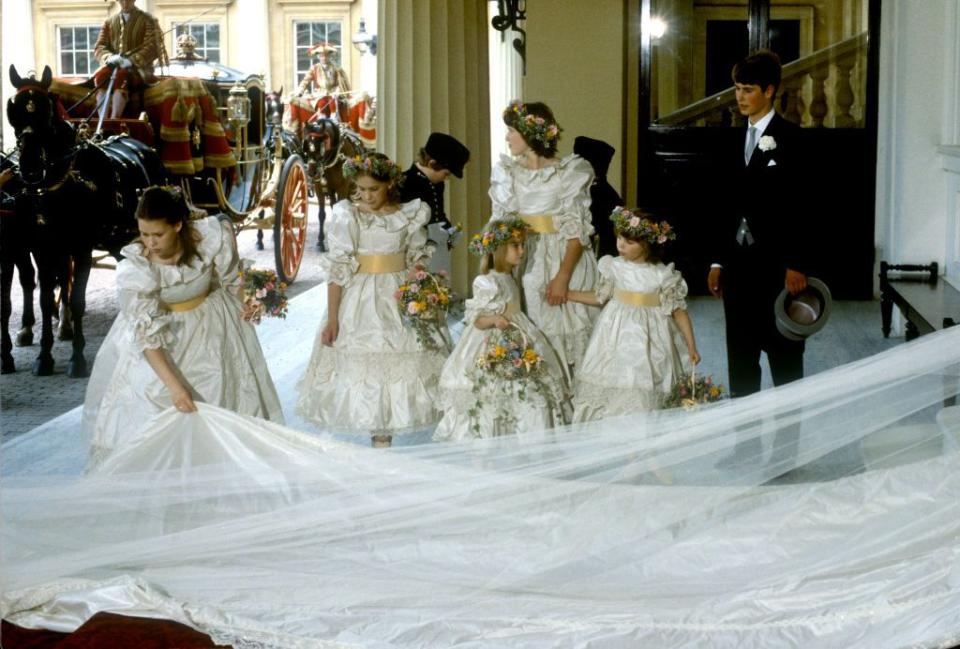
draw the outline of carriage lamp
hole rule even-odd
[[[360,19],[358,32],[352,37],[352,42],[355,48],[362,54],[368,52],[372,55],[376,57],[378,38],[376,34],[371,34],[367,32],[364,18],[361,17]]]
[[[250,120],[251,106],[250,99],[248,98],[246,89],[238,79],[229,92],[229,96],[227,100],[227,116],[230,121],[234,123],[236,128],[245,127]]]

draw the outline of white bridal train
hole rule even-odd
[[[90,473],[83,474],[86,450],[76,411],[3,446],[1,614],[19,626],[69,631],[100,610],[180,621],[236,647],[887,647],[946,647],[960,640],[960,416],[953,402],[960,389],[960,327],[778,389],[688,412],[680,410],[464,444],[424,444],[383,450],[360,447],[293,421],[307,433],[201,405],[199,414],[162,413]],[[264,324],[259,333],[286,411],[293,413],[294,390],[313,336],[316,295],[294,301],[288,322]],[[799,427],[802,441],[795,456],[770,447],[783,427]],[[765,456],[725,461],[737,441],[760,440]]]

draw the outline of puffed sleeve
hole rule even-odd
[[[202,258],[212,260],[215,272],[220,281],[221,286],[235,293],[242,281],[240,277],[241,260],[237,251],[235,238],[231,225],[225,220],[221,220],[216,217],[208,217],[201,220],[194,222],[193,226],[200,234],[202,238],[198,248]]]
[[[606,303],[612,297],[615,287],[614,281],[615,273],[615,261],[613,256],[602,256],[598,262],[598,270],[600,277],[595,289],[595,293],[598,300],[602,303]]]
[[[678,309],[686,309],[686,305],[685,298],[688,292],[688,287],[680,272],[674,269],[674,264],[671,263],[661,268],[661,279],[659,292],[661,304],[660,308],[662,313],[669,315]]]
[[[474,279],[471,298],[466,300],[464,304],[465,308],[464,322],[468,325],[473,325],[478,316],[501,314],[506,308],[506,302],[493,277],[487,274],[481,274]]]
[[[435,248],[434,244],[428,242],[428,234],[427,225],[430,221],[431,211],[426,203],[418,199],[402,204],[401,210],[407,217],[406,263],[409,268],[417,264],[427,265],[432,258]]]
[[[495,164],[492,170],[489,194],[492,206],[492,213],[491,220],[502,220],[508,215],[517,212],[516,200],[512,170],[513,162],[508,156],[501,156],[500,160]]]
[[[559,196],[560,205],[557,213],[554,217],[555,226],[564,240],[578,239],[584,247],[589,247],[591,243],[590,238],[595,231],[592,223],[590,189],[594,174],[591,166],[581,157],[572,155],[561,164],[561,186]]]
[[[327,252],[320,256],[320,267],[323,280],[344,286],[358,270],[359,264],[356,259],[356,249],[358,242],[359,231],[353,205],[347,200],[341,200],[332,207],[331,214],[325,225],[324,232]]]
[[[125,258],[118,263],[116,273],[120,311],[128,322],[130,338],[136,347],[141,350],[162,348],[172,343],[173,339],[170,329],[171,319],[170,312],[160,306],[160,280],[159,269],[154,267],[143,255],[143,249],[137,243],[124,249]]]

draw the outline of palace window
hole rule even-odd
[[[308,50],[315,44],[319,42],[326,42],[339,48],[342,44],[342,23],[338,21],[316,21],[306,22],[294,21],[294,37],[295,50],[294,54],[295,66],[295,87],[299,84],[310,68],[312,63]],[[339,63],[339,55],[335,56]]]
[[[197,43],[195,50],[196,55],[209,61],[218,63],[221,61],[220,28],[220,23],[192,23],[177,25],[174,31],[172,53],[177,51],[176,43],[177,39],[181,34],[188,33],[193,36]]]
[[[94,73],[99,66],[94,54],[94,48],[100,29],[100,25],[57,25],[58,41],[59,76],[70,77],[85,77]]]

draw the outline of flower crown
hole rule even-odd
[[[498,248],[512,240],[523,238],[530,227],[519,218],[512,217],[506,220],[493,221],[484,232],[473,235],[468,245],[468,251],[477,256],[481,256],[492,253]]]
[[[382,154],[372,153],[362,154],[346,160],[343,165],[343,175],[346,179],[351,181],[359,175],[368,175],[381,182],[398,182],[402,175],[402,172],[397,164]]]
[[[527,141],[534,140],[542,143],[545,147],[550,148],[555,146],[562,130],[558,124],[548,122],[542,117],[526,113],[526,105],[518,100],[513,100],[504,111],[504,119],[519,132]]]
[[[616,207],[609,218],[613,222],[615,231],[630,238],[643,240],[653,244],[662,244],[675,239],[676,235],[669,223],[665,221],[655,222],[649,219],[646,214],[639,210],[631,211],[621,207]]]

